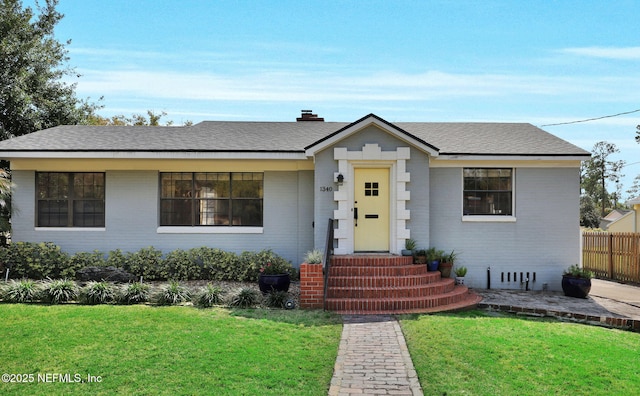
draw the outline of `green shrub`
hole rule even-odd
[[[118,299],[119,302],[125,304],[135,304],[147,302],[149,300],[150,290],[150,285],[138,282],[134,282],[128,284],[124,286]]]
[[[124,269],[128,272],[138,277],[142,276],[144,279],[151,280],[160,280],[164,279],[160,275],[160,269],[162,265],[162,252],[159,250],[151,246],[152,247],[143,248],[136,252],[128,252],[125,257]]]
[[[117,268],[125,268],[126,262],[126,257],[122,252],[120,249],[116,249],[109,252],[106,261],[106,266],[111,266]]]
[[[260,303],[261,296],[258,291],[250,288],[242,288],[234,295],[232,297],[229,303],[231,307],[243,308],[247,308],[254,307]]]
[[[60,276],[65,277],[73,278],[78,270],[91,266],[106,266],[106,261],[103,253],[97,250],[92,251],[94,252],[78,252],[74,254],[69,258],[67,268],[61,271]]]
[[[155,300],[157,305],[173,305],[182,303],[190,301],[190,293],[189,289],[181,285],[176,281],[172,281],[167,285],[162,287],[156,296]]]
[[[9,276],[14,279],[23,278],[37,279],[56,278],[61,276],[61,272],[67,269],[69,257],[66,253],[62,252],[61,248],[50,242],[35,243],[29,242],[15,242],[0,250],[0,261],[7,263],[10,267]]]
[[[56,304],[75,300],[77,296],[77,287],[74,281],[67,279],[59,279],[57,280],[50,280],[46,282],[43,291],[43,298],[47,303]]]
[[[207,283],[207,286],[197,293],[193,301],[194,305],[200,308],[206,308],[221,304],[222,302],[222,295],[223,293],[221,288]]]
[[[256,252],[243,252],[240,257],[240,262],[237,281],[256,281],[263,268],[270,264],[275,267],[281,268],[283,273],[288,273],[292,279],[297,279],[297,270],[293,267],[291,263],[273,252],[272,250],[268,249]]]
[[[160,275],[162,278],[166,279],[187,280],[200,279],[201,272],[201,268],[195,261],[191,252],[180,249],[176,249],[167,254],[161,264]]]
[[[79,297],[80,302],[82,303],[91,305],[113,303],[116,299],[116,292],[113,285],[104,281],[98,282],[90,282],[80,290]]]
[[[7,302],[18,303],[37,302],[40,298],[41,288],[39,284],[32,280],[24,279],[19,281],[12,280],[2,291],[2,299]]]
[[[289,294],[284,291],[272,291],[266,295],[265,299],[265,303],[268,307],[284,309],[286,303],[289,298]]]
[[[190,252],[195,265],[201,268],[201,279],[226,281],[230,280],[235,281],[240,281],[239,272],[240,263],[238,256],[232,252],[227,252],[220,249],[207,247],[192,248]]]

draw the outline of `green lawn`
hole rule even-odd
[[[640,334],[591,326],[548,320],[528,319],[511,316],[498,316],[476,311],[470,313],[406,316],[402,318],[401,325],[425,395],[630,395],[640,393]]]
[[[0,308],[0,365],[3,373],[34,374],[32,383],[0,383],[0,394],[49,395],[120,394],[137,395],[326,395],[332,375],[342,327],[338,316],[317,311],[243,310],[208,309],[204,310],[182,307],[120,306],[90,306],[64,305],[58,306],[2,304]],[[60,383],[57,374],[68,374],[71,380],[82,379],[83,383]],[[88,383],[89,375],[98,382]]]

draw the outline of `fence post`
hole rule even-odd
[[[613,233],[609,233],[608,238],[608,278],[610,279],[614,279],[614,275],[613,254]]]

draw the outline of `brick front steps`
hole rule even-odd
[[[439,272],[427,272],[426,264],[413,264],[413,258],[389,255],[351,255],[349,256],[332,256],[327,286],[326,309],[342,314],[395,314],[436,312],[475,307],[482,298],[470,291],[466,286],[456,285],[453,278],[442,279]]]

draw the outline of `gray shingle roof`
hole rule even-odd
[[[188,127],[100,126],[59,126],[0,142],[0,152],[23,151],[148,151],[237,152],[304,152],[304,148],[345,127],[351,123],[329,122],[244,122],[207,121]],[[392,124],[440,150],[440,154],[517,155],[589,155],[586,151],[530,124],[522,123],[459,123],[400,122]]]

